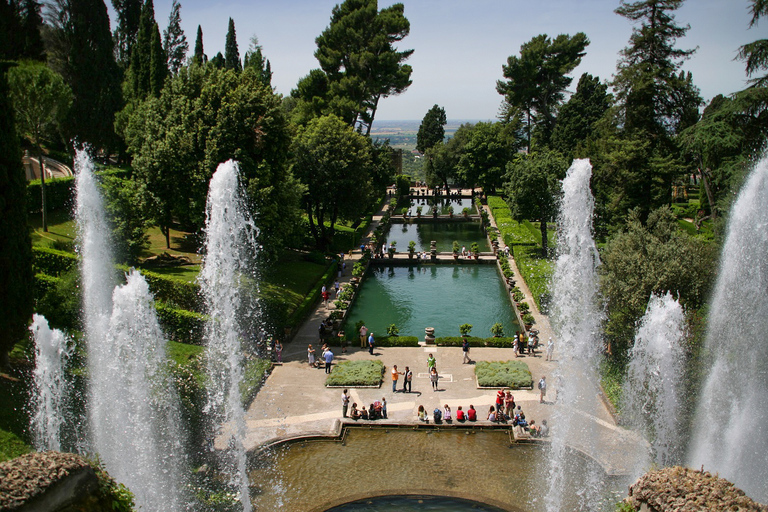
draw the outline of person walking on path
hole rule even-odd
[[[313,345],[309,344],[307,352],[308,356],[308,362],[310,367],[316,366],[315,365],[315,349],[311,346]]]
[[[397,385],[399,377],[399,375],[403,375],[403,372],[399,372],[397,368],[397,365],[393,365],[391,372],[392,376],[392,389],[393,393],[397,393]]]
[[[430,378],[433,390],[433,391],[437,391],[438,389],[438,382],[439,376],[435,366],[432,366],[430,372]]]
[[[470,348],[468,340],[464,337],[462,344],[463,358],[463,364],[466,364],[471,362],[469,355],[469,352]]]
[[[404,378],[403,389],[401,390],[405,393],[406,392],[410,393],[411,391],[411,386],[413,374],[411,370],[410,370],[408,366],[405,367]]]
[[[374,355],[374,353],[375,341],[373,332],[370,332],[368,339],[369,353],[370,355]]]
[[[540,403],[545,403],[546,389],[546,384],[545,375],[544,377],[543,375],[538,383],[538,388],[540,391]]]
[[[427,360],[428,368],[428,370],[430,373],[432,369],[436,367],[436,360],[433,354],[430,353]]]
[[[368,331],[367,327],[363,324],[360,329],[359,332],[360,338],[361,348],[365,348],[367,345],[367,337]]]
[[[383,419],[387,419],[387,405],[386,398],[382,396],[381,403],[381,411],[382,417]]]
[[[344,389],[341,396],[342,402],[342,409],[343,417],[346,418],[350,399],[347,389]]]
[[[552,361],[553,359],[554,343],[551,336],[549,338],[546,349],[546,355],[545,360],[548,361]]]
[[[327,350],[323,355],[325,362],[325,373],[330,374],[331,372],[331,367],[334,356],[334,355],[331,350]]]
[[[282,353],[283,347],[280,341],[278,339],[275,343],[275,351],[277,363],[282,363]]]

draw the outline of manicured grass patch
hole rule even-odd
[[[479,387],[507,387],[512,389],[516,389],[532,387],[533,383],[532,375],[526,363],[519,361],[478,361],[475,367],[475,373]]]
[[[12,459],[24,454],[29,453],[33,449],[27,445],[24,441],[14,434],[0,429],[0,462]]]
[[[377,386],[381,385],[384,366],[381,361],[344,361],[332,367],[332,372],[326,380],[326,386],[346,386],[350,387],[359,386]]]
[[[268,359],[254,358],[246,361],[244,367],[243,379],[240,383],[240,389],[242,401],[245,408],[251,402],[258,392],[263,384],[272,368],[272,364]]]
[[[516,246],[514,249],[516,263],[521,275],[531,291],[534,300],[539,308],[542,309],[541,298],[549,295],[549,286],[555,265],[555,261],[542,257],[540,246]]]

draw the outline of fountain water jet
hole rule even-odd
[[[243,376],[242,357],[243,350],[241,334],[246,331],[240,321],[250,318],[256,311],[243,311],[248,300],[244,288],[258,284],[253,277],[253,259],[259,248],[255,240],[258,233],[253,221],[249,216],[239,189],[238,166],[231,160],[219,165],[210,182],[206,213],[206,236],[204,257],[199,279],[210,319],[206,328],[208,374],[211,381],[207,387],[208,401],[205,410],[215,429],[222,428],[227,449],[221,451],[222,463],[229,476],[231,485],[237,488],[244,511],[249,512],[252,508],[249,493],[244,442],[246,428],[244,410],[239,386]]]
[[[35,449],[39,451],[53,450],[61,451],[61,431],[65,421],[65,405],[67,398],[67,385],[65,372],[72,350],[64,333],[57,329],[51,329],[45,317],[35,314],[30,330],[33,334],[35,345],[34,393],[33,398],[34,410],[31,421]]]
[[[768,155],[759,161],[747,180],[731,210],[714,296],[709,310],[706,349],[714,360],[701,392],[694,420],[694,433],[689,455],[690,466],[718,473],[742,489],[752,498],[762,502],[768,501],[768,399],[768,261]]]
[[[663,467],[681,463],[681,449],[684,445],[683,432],[680,422],[685,354],[682,345],[685,335],[685,318],[683,310],[678,301],[669,292],[664,295],[652,295],[645,314],[641,320],[635,338],[623,391],[623,403],[622,412],[632,427],[644,433],[651,441],[654,465]],[[646,460],[644,466],[637,469],[648,470],[648,465]]]
[[[600,262],[593,238],[593,222],[594,200],[590,189],[591,165],[588,159],[576,159],[568,170],[562,185],[563,192],[558,219],[558,255],[552,282],[552,322],[559,341],[560,360],[553,385],[557,390],[558,402],[552,418],[551,451],[549,465],[549,490],[544,502],[548,511],[557,512],[562,509],[566,493],[573,493],[565,484],[569,461],[566,444],[580,445],[589,449],[597,444],[597,430],[588,427],[584,417],[596,417],[599,402],[597,368],[601,345],[598,333],[603,316],[598,300],[598,278],[596,269]],[[600,476],[593,471],[585,475],[584,487],[579,496],[580,510],[596,510],[600,499]]]
[[[109,231],[92,164],[86,153],[81,150],[76,157],[77,219],[83,291],[85,335],[87,344],[89,383],[88,404],[90,450],[97,452],[111,475],[134,491],[137,505],[148,510],[183,510],[184,504],[181,496],[182,484],[180,475],[186,465],[179,428],[180,417],[175,394],[165,371],[165,341],[157,321],[148,284],[138,272],[132,271],[127,277],[127,285],[114,287],[116,277],[109,248]]]

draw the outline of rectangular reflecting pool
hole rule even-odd
[[[512,335],[518,328],[505,287],[500,279],[495,265],[423,265],[416,267],[371,267],[363,283],[346,321],[346,331],[353,331],[356,323],[361,320],[378,336],[386,335],[386,328],[394,322],[402,335],[416,336],[423,340],[425,327],[435,327],[435,336],[459,336],[459,325],[466,323],[473,324],[471,335],[481,337],[491,337],[490,328],[497,321],[503,325],[505,334]]]
[[[415,222],[402,224],[393,223],[386,238],[387,244],[395,240],[398,252],[407,252],[410,240],[416,242],[416,251],[429,251],[432,239],[437,242],[436,246],[438,252],[452,252],[452,243],[455,239],[469,251],[472,243],[477,242],[482,253],[490,251],[488,241],[479,222],[451,222],[419,223]]]
[[[462,211],[465,207],[470,209],[472,214],[477,214],[472,198],[451,198],[453,199],[438,198],[439,215],[449,215],[448,207],[452,205],[455,215],[461,215]],[[417,216],[417,207],[422,206],[422,216],[427,216],[431,215],[431,208],[433,197],[420,197],[418,198],[412,198],[410,203],[409,212],[409,216]],[[397,213],[401,213],[398,209]]]

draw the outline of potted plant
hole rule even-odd
[[[420,218],[423,210],[423,207],[418,205],[416,209],[417,217]]]
[[[462,210],[462,215],[463,213],[464,218],[468,218],[470,213],[470,209],[468,207],[464,207]]]
[[[388,326],[386,330],[387,334],[390,338],[397,338],[399,335],[399,328],[393,323]]]
[[[458,258],[460,247],[458,241],[453,241],[452,248],[453,255],[455,260],[459,259]]]
[[[518,303],[518,308],[523,315],[529,312],[530,308],[529,304],[527,302],[523,301]]]
[[[471,245],[471,251],[474,256],[475,259],[478,259],[479,252],[479,246],[477,242],[473,242]]]
[[[436,203],[431,206],[431,211],[433,218],[437,218],[439,212],[439,208]]]
[[[526,330],[530,330],[535,321],[534,317],[528,312],[522,315],[522,320],[525,326]]]
[[[493,335],[495,337],[502,337],[504,334],[503,330],[503,326],[502,324],[497,322],[491,326],[490,331]]]
[[[403,207],[401,210],[401,212],[403,216],[403,218],[407,218],[408,217],[408,213],[409,209],[408,207]]]
[[[453,218],[454,210],[453,206],[449,204],[448,209],[447,208],[450,217]]]
[[[469,336],[473,326],[472,324],[464,323],[466,324],[461,324],[459,327],[461,337],[465,337]]]
[[[410,241],[408,246],[409,258],[412,259],[414,255],[416,246],[415,241]]]
[[[388,254],[390,259],[393,259],[394,255],[396,251],[396,241],[392,241],[389,246],[388,250]]]

